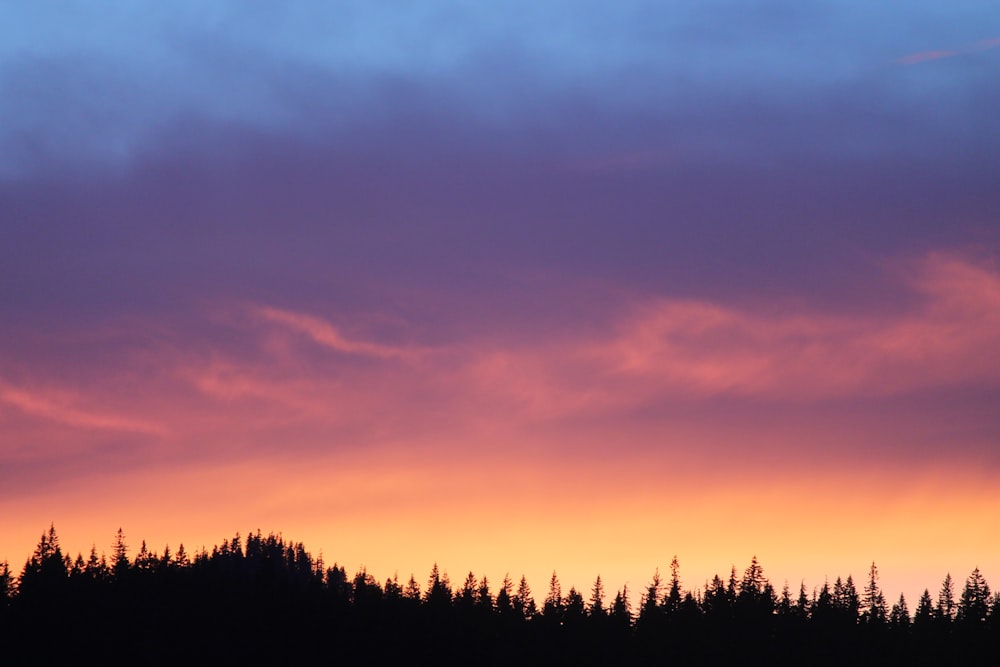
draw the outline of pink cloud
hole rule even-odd
[[[873,314],[835,317],[806,311],[789,314],[757,313],[710,303],[662,299],[640,306],[632,317],[621,324],[617,337],[593,346],[590,353],[604,364],[613,377],[643,379],[661,389],[709,394],[724,392],[792,398],[856,394],[881,394],[974,381],[1000,382],[1000,361],[994,351],[1000,348],[1000,276],[994,268],[980,266],[954,256],[933,253],[919,263],[908,283],[921,298],[917,310],[896,316]]]
[[[35,392],[22,389],[0,381],[0,401],[34,417],[77,428],[122,431],[155,435],[166,435],[166,429],[159,424],[143,420],[81,408],[65,395],[52,392]]]
[[[905,65],[913,65],[935,60],[953,57],[990,49],[1000,47],[1000,38],[988,38],[979,41],[960,50],[935,50],[913,53],[897,59],[897,63]]]
[[[897,62],[904,65],[913,65],[925,62],[930,61],[953,57],[959,55],[960,52],[948,50],[936,50],[932,51],[918,52],[899,58]]]
[[[323,319],[313,316],[267,306],[252,307],[251,313],[262,320],[287,327],[292,330],[306,335],[316,343],[338,352],[384,359],[412,359],[420,353],[416,350],[391,346],[373,342],[350,339],[343,335],[337,327]]]

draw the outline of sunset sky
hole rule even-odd
[[[470,569],[494,582],[524,574],[540,600],[555,568],[564,586],[587,590],[599,573],[612,593],[627,583],[634,596],[677,554],[685,589],[759,558],[773,584],[813,587],[850,573],[860,583],[875,560],[889,600],[937,589],[948,571],[961,583],[975,566],[1000,589],[1000,12],[981,0],[897,3],[768,1],[259,2],[0,3],[0,556],[17,572],[51,522],[68,552],[108,551],[119,526],[132,546],[207,548],[240,531],[282,532],[331,564],[424,582],[435,560],[458,583]]]

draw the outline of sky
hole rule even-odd
[[[278,532],[352,571],[424,580],[435,562],[457,582],[470,570],[495,582],[524,573],[540,598],[554,569],[565,587],[640,590],[677,555],[688,590],[759,558],[773,584],[812,588],[849,574],[862,582],[874,560],[889,599],[936,589],[949,571],[960,583],[975,566],[1000,588],[1000,15],[983,2],[736,1],[428,3],[0,2],[0,557],[17,570],[52,523],[67,552],[108,551],[119,526],[131,545],[209,547],[239,532]]]

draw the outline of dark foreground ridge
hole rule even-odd
[[[977,568],[969,576],[959,594],[949,574],[934,601],[926,590],[911,617],[904,597],[890,607],[882,596],[874,563],[859,593],[851,576],[808,594],[805,589],[775,591],[755,557],[740,577],[734,567],[726,580],[717,576],[701,591],[683,590],[676,558],[668,581],[655,574],[633,608],[627,588],[606,599],[600,576],[586,595],[572,588],[565,595],[554,572],[544,599],[538,604],[523,576],[516,584],[508,577],[496,585],[471,573],[455,588],[436,564],[423,588],[412,576],[403,584],[395,577],[380,584],[363,569],[349,578],[344,568],[312,557],[301,544],[258,532],[191,555],[183,547],[157,555],[143,543],[132,559],[120,529],[109,558],[92,549],[89,558],[65,556],[53,526],[46,532],[18,577],[5,562],[0,567],[0,664],[139,663],[289,664],[308,660],[311,664],[449,664],[482,665],[555,664],[606,665],[629,664],[893,665],[1000,664],[1000,595],[993,595]]]

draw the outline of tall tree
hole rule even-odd
[[[650,621],[659,615],[662,583],[661,576],[657,567],[651,581],[647,587],[645,593],[642,598],[639,614],[639,623],[645,623]]]
[[[933,608],[930,594],[928,589],[925,589],[918,601],[917,607],[914,614],[913,621],[914,628],[924,630],[933,621],[935,613]]]
[[[631,626],[632,620],[632,607],[629,597],[627,584],[618,592],[612,604],[609,616],[621,627],[627,628]]]
[[[440,606],[446,606],[450,604],[452,595],[449,581],[446,573],[442,575],[439,570],[437,563],[435,562],[428,580],[428,585],[425,595],[425,601],[429,604]]]
[[[878,583],[878,571],[876,565],[873,560],[870,568],[868,582],[865,587],[863,600],[864,612],[863,619],[868,623],[878,625],[886,624],[887,618],[886,601]]]
[[[604,600],[605,594],[603,584],[600,575],[598,575],[592,588],[589,611],[590,615],[595,617],[602,616],[606,614],[604,607]]]
[[[956,605],[954,599],[954,586],[952,578],[949,573],[947,573],[938,596],[938,602],[936,610],[937,619],[948,622],[952,621],[954,617],[956,609]]]
[[[842,615],[846,619],[852,623],[856,623],[858,619],[860,610],[860,600],[852,576],[848,575],[847,579],[842,581],[839,576],[835,582],[833,595],[835,607]]]
[[[888,620],[891,627],[898,630],[904,630],[910,627],[910,617],[906,601],[904,596],[901,592],[898,602],[892,605]]]
[[[553,571],[550,581],[549,589],[543,605],[543,615],[547,618],[561,618],[564,607],[560,583],[556,571]]]
[[[513,589],[513,585],[512,581],[507,573],[497,594],[496,599],[496,609],[502,613],[509,613],[513,608],[512,603]]]
[[[967,624],[978,624],[985,623],[989,615],[989,608],[991,599],[989,586],[977,567],[973,571],[967,579],[958,604],[957,620]]]
[[[420,587],[413,574],[412,573],[403,591],[403,596],[407,599],[419,601],[421,597]]]
[[[564,621],[567,626],[578,626],[586,617],[586,604],[582,595],[572,586],[564,599],[563,614]]]
[[[117,531],[112,547],[112,573],[119,578],[127,574],[130,566],[127,554],[127,546],[124,533],[121,527]]]
[[[665,597],[664,604],[668,613],[672,613],[679,610],[682,602],[682,597],[681,584],[679,574],[679,561],[675,554],[670,564],[671,574],[669,587]]]
[[[517,591],[513,599],[513,606],[516,613],[523,618],[529,620],[535,616],[537,612],[536,604],[532,596],[531,589],[524,575],[521,576]]]
[[[463,606],[470,607],[475,604],[477,587],[477,581],[473,572],[469,571],[461,588],[456,592],[455,597],[456,602]]]
[[[480,581],[477,590],[476,599],[476,603],[480,608],[492,610],[494,605],[494,601],[490,589],[488,580],[485,574]]]

